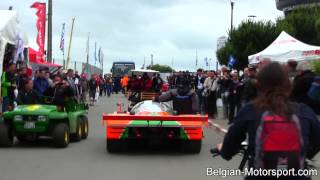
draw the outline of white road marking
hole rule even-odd
[[[212,122],[214,121],[210,120],[208,121],[209,123],[209,127],[214,129],[215,131],[219,133],[226,134],[227,133],[227,129],[226,129],[222,127],[218,124]]]

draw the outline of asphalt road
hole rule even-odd
[[[71,143],[67,149],[57,149],[51,146],[49,140],[43,140],[33,144],[24,145],[17,143],[13,148],[5,149],[0,149],[0,180],[79,180],[103,180],[107,179],[118,180],[130,179],[137,180],[158,180],[162,179],[169,180],[183,180],[220,179],[222,177],[206,176],[206,172],[207,168],[223,168],[236,169],[240,163],[241,157],[237,156],[228,162],[221,159],[220,157],[212,158],[209,153],[209,149],[218,143],[222,141],[222,137],[211,129],[206,129],[201,154],[189,155],[179,153],[173,150],[139,150],[122,154],[110,154],[106,152],[105,133],[105,129],[102,125],[101,120],[101,116],[102,112],[111,112],[115,111],[119,97],[115,96],[110,98],[102,97],[95,106],[90,109],[88,116],[89,116],[90,130],[88,139],[77,143]],[[226,122],[221,120],[215,122],[225,127]],[[223,179],[242,179],[241,175],[240,177],[228,177]],[[313,179],[320,179],[318,176]],[[120,98],[124,101],[126,99]]]

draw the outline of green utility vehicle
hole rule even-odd
[[[53,142],[56,147],[61,148],[67,147],[70,141],[78,142],[82,139],[87,139],[89,128],[87,113],[88,106],[84,104],[79,104],[74,101],[68,101],[63,108],[53,105],[46,105],[42,104],[32,105],[19,105],[12,111],[5,112],[0,123],[0,147],[10,147],[14,145],[14,136],[21,142],[33,141],[41,137],[49,137],[53,139]]]

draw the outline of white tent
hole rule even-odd
[[[4,10],[0,10],[0,64],[2,68],[2,66],[5,50],[7,44],[16,45],[17,39],[18,36],[22,39],[24,47],[28,47],[28,39],[26,35],[22,30],[21,25],[16,12],[14,11]]]
[[[19,34],[24,42],[25,47],[29,46],[28,45],[28,40],[26,34],[23,32],[22,31],[20,21],[18,18],[17,13],[14,11],[4,10],[0,10],[0,36],[1,40],[13,45],[16,44],[16,39]]]
[[[6,49],[6,46],[9,44],[15,46],[16,46],[18,39],[22,40],[24,48],[28,48],[28,39],[26,35],[22,30],[21,25],[16,12],[14,11],[4,10],[0,10],[0,74],[2,74],[2,69],[3,61]]]
[[[287,33],[284,31],[282,31],[275,41],[262,51],[256,54],[252,55],[248,57],[249,63],[250,64],[254,64],[259,63],[260,60],[265,58],[269,58],[273,61],[277,61],[283,63],[287,62],[289,60],[294,60],[298,61],[307,60],[313,60],[320,59],[320,47],[318,46],[314,46],[303,43],[291,36]]]

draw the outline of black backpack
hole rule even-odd
[[[175,95],[173,99],[173,108],[176,112],[177,110],[177,114],[191,114],[193,113],[192,106],[192,96],[190,95]]]

